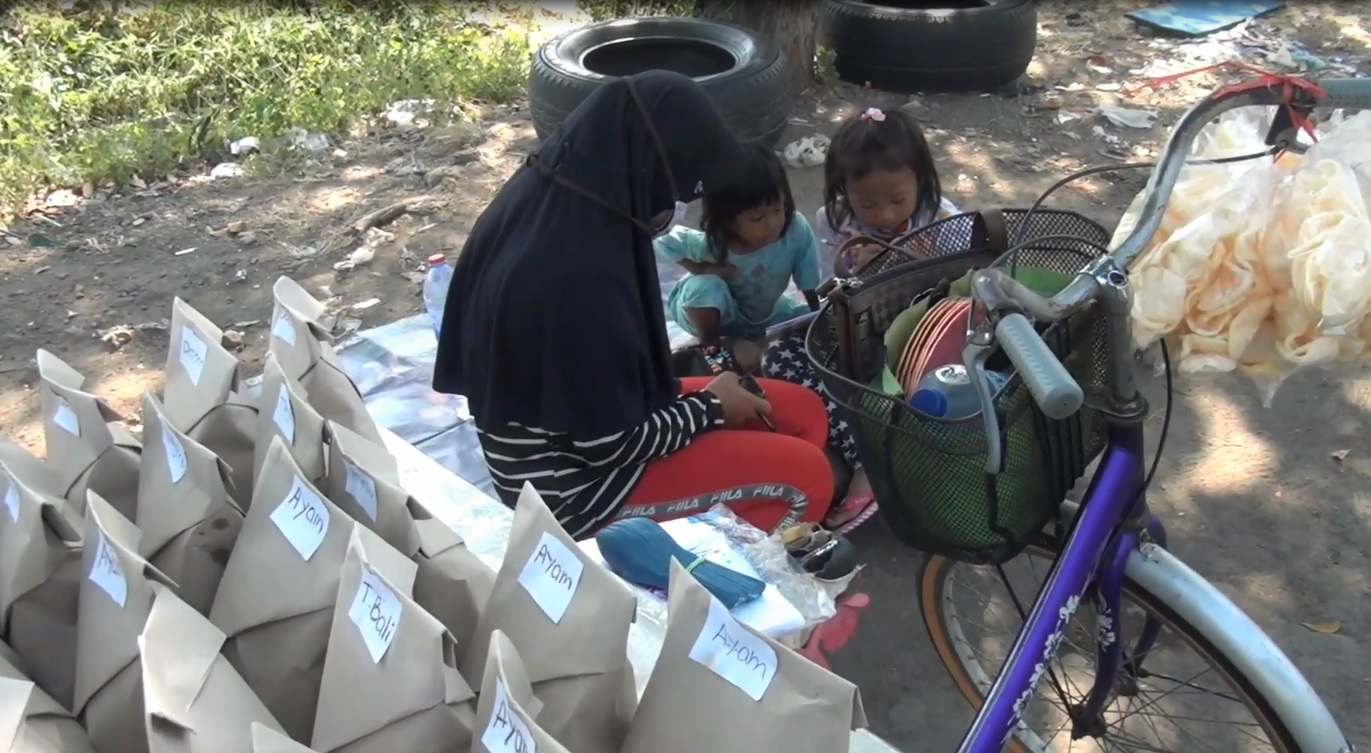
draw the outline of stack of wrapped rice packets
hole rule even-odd
[[[319,322],[325,306],[288,277],[275,283],[268,355],[259,387],[250,383],[216,325],[179,298],[173,304],[165,388],[142,396],[142,438],[132,437],[86,377],[48,351],[38,351],[46,459],[0,439],[0,710],[0,740],[23,753],[396,753],[676,753],[847,748],[850,730],[865,724],[856,687],[739,623],[681,568],[672,573],[667,634],[660,658],[640,696],[626,650],[638,600],[623,582],[585,556],[530,486],[519,500],[504,562],[494,571],[403,487],[398,466]]]

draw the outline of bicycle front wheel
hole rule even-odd
[[[1022,726],[1007,748],[1016,753],[1115,751],[1214,751],[1250,753],[1297,753],[1301,750],[1281,720],[1242,672],[1192,625],[1167,606],[1163,598],[1130,581],[1125,584],[1121,614],[1114,625],[1097,625],[1095,611],[1084,604],[1068,626],[1062,646],[1023,716]],[[926,563],[920,579],[920,602],[924,622],[938,656],[962,693],[977,710],[1001,669],[1055,557],[1055,545],[1045,542],[999,568],[977,567],[934,555]],[[1111,631],[1130,653],[1148,616],[1158,621],[1163,629],[1136,678],[1117,681],[1100,721],[1089,736],[1073,722],[1072,709],[1083,702],[1094,684],[1097,636]]]

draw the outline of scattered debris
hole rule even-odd
[[[1341,620],[1331,619],[1323,619],[1299,623],[1304,627],[1309,630],[1316,633],[1328,635],[1336,634],[1341,631],[1342,625]]]
[[[1340,449],[1329,454],[1333,460],[1340,463],[1348,457],[1350,451],[1347,449]]]
[[[435,210],[431,205],[435,201],[433,196],[424,195],[399,202],[369,213],[353,223],[351,227],[353,231],[359,234],[364,234],[370,229],[390,224],[400,216],[407,213],[420,214],[428,214]]]
[[[319,153],[327,150],[331,147],[328,137],[323,134],[309,132],[302,128],[296,127],[291,129],[288,136],[291,148],[315,153]]]
[[[118,350],[132,340],[135,334],[135,330],[128,325],[121,324],[98,331],[99,339],[105,343],[113,351]]]
[[[233,351],[240,351],[246,346],[244,333],[238,330],[232,329],[227,329],[222,332],[221,343],[226,349]]]
[[[829,138],[821,133],[803,137],[786,145],[781,155],[784,160],[789,167],[802,168],[815,167],[823,164],[827,155],[831,143]]]
[[[225,179],[243,177],[246,173],[244,167],[240,164],[233,162],[226,162],[215,165],[211,170],[209,177],[212,179]]]
[[[351,305],[349,309],[359,311],[369,309],[381,303],[380,298],[371,298]]]
[[[1120,107],[1102,106],[1096,111],[1099,115],[1115,126],[1139,129],[1148,129],[1154,124],[1157,114],[1153,111]]]
[[[190,247],[176,251],[173,255],[178,257],[192,253],[199,249],[197,247]]]
[[[260,152],[261,148],[260,142],[256,137],[250,136],[235,140],[229,144],[229,150],[232,155],[237,156],[245,156]]]
[[[353,251],[347,260],[340,261],[334,264],[333,268],[338,271],[347,271],[369,263],[375,259],[375,250],[369,245],[363,245]]]

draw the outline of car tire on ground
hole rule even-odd
[[[854,0],[822,0],[821,39],[834,53],[838,76],[846,82],[899,93],[966,92],[994,90],[1012,83],[1026,71],[1036,48],[1037,14],[1034,0],[887,0],[883,3]]]
[[[787,61],[773,41],[743,27],[693,18],[644,18],[597,23],[562,34],[543,45],[535,55],[531,67],[528,87],[533,124],[539,139],[546,138],[594,89],[617,78],[653,69],[671,70],[692,77],[710,96],[733,131],[742,139],[775,147],[787,125],[793,104],[790,90],[791,76]]]

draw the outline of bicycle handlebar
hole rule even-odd
[[[1139,221],[1129,235],[1099,264],[1085,268],[1067,287],[1051,298],[1042,297],[997,268],[978,271],[973,278],[972,295],[998,317],[994,335],[1045,415],[1058,420],[1074,414],[1085,401],[1082,389],[1044,342],[1025,313],[1037,321],[1054,322],[1069,316],[1096,299],[1107,285],[1121,289],[1126,283],[1125,271],[1154,237],[1193,142],[1205,126],[1223,112],[1241,107],[1294,105],[1303,109],[1371,109],[1371,79],[1324,79],[1315,83],[1316,90],[1296,88],[1282,81],[1238,87],[1212,94],[1187,111],[1176,125],[1148,182]],[[1295,133],[1287,133],[1286,142],[1293,143]]]

